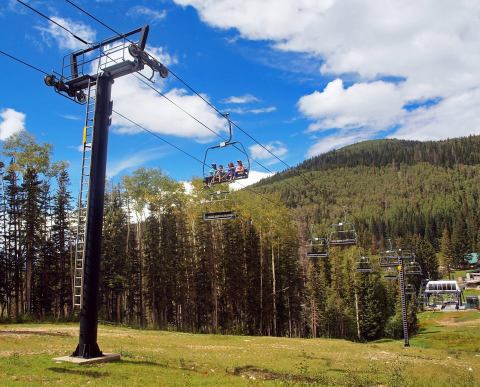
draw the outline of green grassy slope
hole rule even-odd
[[[104,352],[121,352],[122,360],[115,363],[85,366],[53,362],[50,358],[71,352],[77,341],[77,327],[73,325],[36,324],[0,325],[0,385],[106,385],[110,386],[185,385],[204,385],[301,384],[362,386],[373,385],[404,386],[451,386],[454,380],[456,386],[472,386],[480,384],[480,312],[455,312],[451,313],[425,313],[421,315],[422,331],[412,341],[412,347],[404,349],[400,341],[383,341],[366,344],[353,343],[341,340],[205,335],[152,331],[143,331],[102,325],[99,332],[99,342]]]

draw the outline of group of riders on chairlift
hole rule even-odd
[[[222,164],[217,167],[217,163],[212,163],[209,171],[209,175],[204,178],[205,185],[209,187],[215,184],[230,182],[232,182],[238,179],[243,179],[248,177],[248,170],[243,164],[242,160],[237,160],[237,165],[235,166],[233,162],[229,162],[226,169]]]

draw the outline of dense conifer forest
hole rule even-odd
[[[239,215],[234,221],[203,222],[206,196],[200,181],[194,181],[192,193],[157,169],[140,169],[123,178],[121,184],[109,184],[105,206],[100,318],[104,321],[132,326],[184,331],[262,335],[345,338],[362,341],[402,335],[397,285],[382,278],[376,256],[390,237],[396,247],[414,249],[424,274],[410,281],[418,289],[422,278],[438,278],[439,271],[462,265],[463,254],[480,248],[478,144],[480,136],[445,141],[420,143],[410,141],[384,140],[361,143],[308,160],[298,166],[259,183],[253,189],[262,195],[243,190],[232,193],[233,208]],[[2,184],[0,194],[0,318],[4,320],[75,320],[76,314],[72,307],[72,286],[76,209],[66,165],[51,162],[52,146],[37,143],[34,138],[24,135],[5,141],[3,149]],[[357,247],[331,249],[328,259],[306,259],[304,245],[311,236],[328,236],[331,224],[340,220],[345,209],[357,229],[360,243]],[[361,255],[370,256],[375,268],[375,273],[366,275],[355,272],[355,264]],[[415,296],[409,302],[409,325],[412,332],[417,329]]]

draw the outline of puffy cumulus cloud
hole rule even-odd
[[[178,4],[184,6],[191,6],[197,9],[202,20],[209,24],[223,29],[236,28],[243,38],[259,40],[267,39],[272,40],[283,40],[287,37],[293,37],[299,34],[307,26],[313,24],[319,15],[331,6],[332,1],[304,0],[265,0],[261,1],[253,0],[173,0]]]
[[[263,147],[258,144],[255,144],[249,147],[250,153],[253,159],[266,160],[271,164],[279,161],[270,153],[276,154],[275,155],[280,158],[286,155],[288,151],[287,147],[280,141],[274,141],[263,145],[265,146]]]
[[[158,93],[142,83],[139,79],[130,76],[117,79],[112,92],[114,103],[114,109],[141,125],[156,133],[191,138],[202,142],[211,140],[215,135],[164,98]],[[199,98],[195,95],[191,95],[182,89],[172,89],[163,92],[165,96],[187,111],[214,131],[221,132],[226,130],[226,123],[224,118],[218,115]],[[117,133],[130,134],[137,133],[141,131],[138,127],[114,114],[112,118],[112,124]]]
[[[356,134],[350,135],[333,135],[325,137],[318,141],[313,145],[309,149],[307,153],[307,157],[313,157],[326,152],[346,146],[360,141],[368,139],[369,136],[360,135]]]
[[[269,177],[273,175],[273,173],[268,173],[252,170],[249,173],[249,178],[234,182],[230,185],[230,189],[233,190],[238,190],[248,186],[256,183],[265,178]]]
[[[25,121],[26,115],[11,108],[7,108],[0,111],[0,140],[4,141],[5,140],[12,135],[25,130]]]
[[[419,108],[413,111],[406,116],[399,129],[393,133],[390,137],[404,139],[413,139],[422,141],[429,140],[436,140],[469,135],[474,134],[480,134],[480,117],[478,114],[478,107],[480,104],[480,88],[475,88],[448,98],[440,102],[436,105],[425,108]]]
[[[383,1],[341,0],[293,0],[174,0],[178,5],[195,7],[204,22],[223,29],[236,28],[243,38],[255,40],[271,40],[277,49],[316,54],[322,72],[337,74],[353,73],[368,79],[386,75],[405,77],[410,84],[415,98],[434,97],[440,92],[452,92],[469,84],[473,73],[478,80],[480,70],[476,64],[480,58],[480,31],[477,27],[480,4],[467,0],[452,2],[448,0],[423,0],[408,2],[401,0]]]
[[[166,51],[163,47],[155,47],[147,45],[146,48],[149,54],[153,56],[163,64],[166,66],[169,66],[173,64],[177,64],[178,63],[178,59],[176,56],[172,55]]]
[[[298,108],[302,114],[317,121],[309,126],[310,131],[334,128],[346,129],[351,128],[358,128],[367,126],[371,128],[382,129],[393,124],[404,114],[402,94],[396,85],[380,81],[369,83],[357,83],[348,88],[344,88],[342,79],[336,79],[328,84],[322,92],[316,91],[311,94],[302,97],[298,102]]]
[[[44,42],[48,45],[52,45],[52,41],[55,41],[58,45],[60,49],[77,50],[81,48],[85,48],[85,45],[75,38],[69,33],[53,23],[49,22],[48,27],[39,26],[35,27],[41,34]],[[51,19],[68,29],[74,32],[77,36],[90,43],[96,41],[96,31],[89,26],[83,23],[74,21],[70,19],[53,16]]]
[[[337,145],[345,139],[365,138],[364,128],[375,128],[368,133],[372,137],[380,130],[390,129],[394,125],[399,128],[395,136],[426,139],[440,138],[476,132],[478,127],[477,117],[469,110],[480,86],[480,30],[478,26],[480,3],[469,0],[420,0],[416,1],[308,0],[174,0],[178,5],[195,7],[204,22],[221,29],[236,29],[242,38],[269,41],[275,50],[304,53],[317,59],[319,72],[341,78],[347,75],[357,83],[346,89],[336,80],[325,89],[302,97],[298,104],[299,110],[314,121],[309,130],[338,128],[329,141]],[[441,101],[436,105],[420,108],[410,112],[401,107],[414,101],[421,102],[430,99]],[[316,153],[329,147],[317,144],[308,154]],[[396,78],[395,84],[386,80]]]
[[[226,131],[226,120],[217,114],[203,101],[195,95],[189,94],[183,89],[168,89],[166,80],[160,78],[157,73],[154,79],[156,83],[152,86],[166,96],[161,95],[139,76],[131,75],[116,79],[112,92],[112,97],[114,101],[114,109],[125,116],[151,131],[159,134],[190,138],[202,142],[208,141],[215,137],[214,133],[187,115],[185,111],[195,117],[213,131],[218,132]],[[112,127],[118,134],[138,134],[142,129],[114,113],[112,117]],[[131,59],[126,46],[123,50],[112,50],[102,62],[101,67],[109,66],[122,58]],[[148,46],[147,51],[151,53],[167,66],[178,60],[160,47]],[[142,72],[147,77],[151,76],[151,71],[147,66]],[[92,68],[96,68],[99,63],[92,63]],[[183,111],[173,104],[174,103],[185,110]],[[208,96],[202,96],[208,100]]]

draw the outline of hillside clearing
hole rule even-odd
[[[261,383],[272,384],[305,384],[328,385],[450,386],[454,380],[457,386],[472,386],[480,384],[480,314],[476,312],[428,313],[420,314],[422,327],[421,333],[412,339],[412,348],[403,349],[400,341],[384,340],[367,344],[330,339],[297,339],[265,337],[206,335],[122,328],[102,325],[99,332],[99,342],[104,352],[118,352],[122,354],[121,362],[86,366],[52,362],[52,358],[72,351],[77,341],[77,326],[62,324],[22,324],[0,325],[0,380],[7,385],[47,384],[52,385],[77,385],[86,383],[96,385],[240,385]]]

